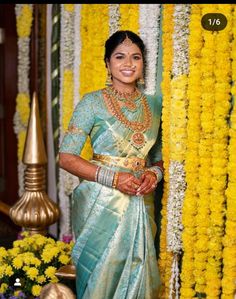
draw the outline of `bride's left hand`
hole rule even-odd
[[[147,170],[142,174],[141,179],[140,177],[142,183],[141,184],[137,190],[136,196],[137,195],[145,195],[150,193],[154,191],[157,185],[157,178],[155,174],[155,173],[152,172]]]

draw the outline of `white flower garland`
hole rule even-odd
[[[169,171],[170,179],[170,192],[168,202],[168,213],[167,236],[167,245],[169,250],[175,252],[180,252],[182,248],[181,236],[182,230],[182,207],[184,196],[184,192],[182,188],[185,188],[185,173],[184,169],[183,162],[171,160],[170,165]],[[188,70],[188,37],[189,31],[188,27],[190,10],[190,5],[182,4],[175,4],[174,20],[175,24],[174,29],[174,37],[173,42],[174,52],[173,65],[173,69],[172,69],[174,77],[177,77],[183,74],[187,74]],[[173,105],[174,103],[177,99],[173,98]],[[185,104],[183,104],[183,109],[185,109]]]
[[[174,49],[173,72],[173,77],[178,76],[182,74],[188,74],[188,67],[189,69],[188,60],[188,41],[189,27],[188,29],[189,19],[191,6],[187,4],[176,4],[175,7],[174,17],[175,21],[175,26],[173,38],[174,43]]]
[[[67,69],[73,69],[74,65],[74,16],[75,16],[74,12],[70,12],[66,11],[63,4],[61,4],[61,28],[60,49],[61,47],[60,56],[60,62],[61,60],[60,69],[60,80],[61,84],[60,95],[60,142],[61,143],[64,137],[63,120],[63,90],[64,71]],[[59,238],[63,240],[63,236],[67,235],[71,235],[71,227],[70,216],[71,212],[70,209],[70,205],[71,201],[69,197],[74,189],[74,179],[72,175],[63,169],[59,168],[59,206],[62,213],[60,220],[60,234]]]
[[[172,94],[171,111],[170,149],[171,151],[170,157],[171,157],[169,168],[169,182],[170,186],[167,207],[167,248],[174,253],[174,257],[172,265],[172,272],[170,280],[170,288],[169,299],[172,299],[174,294],[175,298],[179,298],[179,277],[178,256],[182,249],[182,231],[183,227],[182,222],[182,209],[186,185],[185,178],[184,159],[186,132],[186,108],[187,100],[186,94],[188,67],[188,43],[190,12],[190,5],[186,4],[176,4],[174,12],[174,23],[173,44],[174,52],[172,72],[173,78],[171,83],[172,87],[171,94]]]
[[[140,36],[143,40],[147,50],[146,57],[145,82],[145,93],[152,95],[156,94],[156,81],[157,63],[159,47],[160,22],[160,4],[140,4],[139,9],[140,13],[139,14]]]
[[[119,23],[120,17],[119,4],[109,4],[109,34],[111,35],[117,31],[118,29],[119,31]]]
[[[168,220],[167,227],[168,243],[168,247],[169,251],[180,253],[182,248],[181,235],[183,227],[181,222],[182,216],[182,205],[185,192],[186,183],[185,182],[185,174],[184,167],[183,163],[176,161],[171,161],[169,170],[170,180],[170,185],[168,205],[167,204],[168,214],[167,216]]]

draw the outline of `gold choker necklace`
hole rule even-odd
[[[141,93],[136,87],[135,90],[132,92],[121,92],[116,89],[113,87],[109,87],[108,90],[109,94],[118,101],[122,101],[123,102],[125,107],[131,111],[135,111],[137,108],[135,101],[141,98]]]

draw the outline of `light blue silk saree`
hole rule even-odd
[[[157,299],[160,287],[160,281],[151,226],[154,222],[149,215],[142,196],[128,196],[115,189],[110,188],[95,182],[83,180],[75,189],[73,194],[72,222],[76,240],[72,255],[76,269],[77,299]],[[60,152],[80,155],[82,149],[88,135],[90,135],[94,153],[102,155],[121,157],[138,157],[142,159],[146,159],[151,163],[161,160],[161,142],[158,134],[160,122],[161,102],[157,97],[146,96],[152,113],[152,126],[144,134],[146,142],[142,148],[137,148],[131,144],[130,139],[133,132],[119,121],[108,111],[103,98],[102,89],[85,95],[75,108],[69,127],[60,148]],[[129,120],[137,119],[141,121],[143,113],[141,102],[137,100],[137,109],[133,112],[124,107],[123,112]],[[132,172],[129,169],[111,165],[111,169]],[[93,160],[92,162],[102,166],[102,162]],[[140,171],[135,174],[140,176]]]

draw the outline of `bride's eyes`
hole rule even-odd
[[[120,60],[125,59],[125,55],[119,55],[115,56],[115,59]],[[139,55],[135,55],[131,57],[132,59],[136,60],[140,60],[143,58]]]
[[[119,60],[124,58],[124,56],[122,55],[118,55],[114,57]]]

